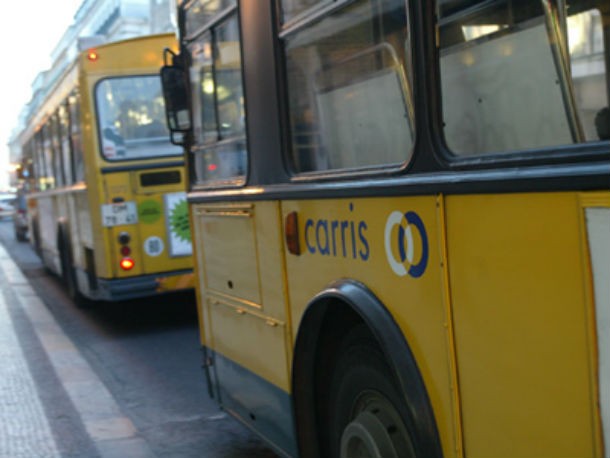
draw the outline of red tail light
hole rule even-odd
[[[127,271],[130,270],[134,267],[135,263],[135,261],[133,259],[126,257],[120,260],[120,266],[123,270]]]

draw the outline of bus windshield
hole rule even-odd
[[[160,79],[156,76],[145,76],[109,78],[102,81],[96,86],[96,95],[97,113],[99,122],[102,153],[103,157],[108,160],[124,160],[145,159],[162,156],[181,155],[183,150],[169,142],[169,134],[165,122],[165,114]]]

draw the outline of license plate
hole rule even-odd
[[[121,202],[123,203],[106,204],[102,205],[102,223],[104,227],[109,227],[123,225],[133,224],[137,223],[138,219],[136,204],[135,202]]]

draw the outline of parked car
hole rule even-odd
[[[13,218],[15,237],[18,241],[26,241],[28,233],[28,226],[27,207],[26,192],[25,188],[22,186],[18,188],[14,203],[14,211]]]
[[[0,194],[0,219],[8,218],[12,216],[15,210],[14,207],[15,198],[16,198],[15,194]]]

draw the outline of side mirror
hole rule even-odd
[[[164,65],[160,72],[165,104],[167,123],[172,135],[173,140],[176,133],[186,133],[191,129],[191,125],[188,101],[188,91],[186,75],[184,68],[174,65]]]

